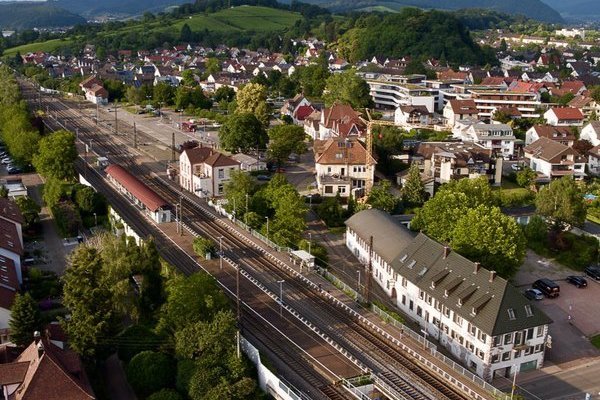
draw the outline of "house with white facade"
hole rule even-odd
[[[571,107],[565,107],[561,108],[553,107],[544,113],[544,118],[548,124],[556,126],[576,126],[574,127],[583,126],[584,118],[585,118],[583,114],[579,109]]]
[[[396,110],[394,116],[394,121],[395,125],[403,127],[410,129],[414,127],[426,125],[431,125],[433,116],[433,113],[429,112],[426,106],[400,105]]]
[[[337,103],[328,108],[324,108],[321,113],[321,118],[319,124],[318,137],[313,137],[313,139],[325,140],[329,138],[344,137],[355,136],[353,137],[363,136],[366,131],[366,125],[360,117],[360,114],[349,105]]]
[[[465,131],[466,135],[462,137],[463,141],[473,142],[493,151],[497,156],[509,157],[514,154],[516,138],[511,127],[506,124],[490,124],[481,123],[472,125]]]
[[[577,180],[581,180],[586,176],[585,172],[586,158],[582,156],[574,149],[559,142],[544,137],[541,138],[525,147],[524,152],[526,163],[530,168],[538,173],[538,181],[548,181],[566,176],[570,176]]]
[[[240,162],[217,151],[211,148],[201,146],[184,150],[181,154],[179,162],[180,170],[180,184],[184,189],[189,191],[200,197],[205,197],[222,196],[224,193],[224,187],[226,183],[231,177],[231,172],[240,170]]]
[[[535,125],[526,131],[526,135],[525,144],[528,145],[538,140],[539,138],[544,137],[570,147],[573,146],[576,139],[571,127],[546,125]]]
[[[372,209],[359,212],[346,221],[346,245],[364,266],[371,259],[370,278],[379,285],[405,314],[419,324],[422,330],[435,339],[450,352],[468,369],[489,382],[497,376],[507,377],[519,372],[542,368],[544,363],[545,350],[551,340],[547,327],[552,321],[506,280],[486,269],[477,262],[472,262],[444,245],[421,233],[414,237],[401,223],[382,211]]]
[[[418,165],[423,181],[432,177],[437,185],[460,179],[470,179],[484,177],[493,185],[501,185],[503,161],[502,157],[495,157],[493,151],[484,147],[477,143],[435,142],[421,142],[413,149],[408,159],[409,163]]]
[[[95,104],[105,105],[108,104],[108,91],[102,86],[103,84],[101,80],[94,75],[89,77],[82,81],[79,85],[83,92],[87,100]]]
[[[373,186],[376,161],[368,152],[363,143],[356,138],[344,138],[338,137],[325,140],[315,140],[314,145],[315,163],[317,186],[319,192],[322,196],[331,197],[335,196],[339,193],[340,197],[350,197],[348,196],[360,197]]]
[[[596,146],[600,145],[600,121],[592,121],[583,127],[580,133],[580,139],[589,141],[592,145]]]
[[[587,155],[588,161],[587,165],[588,171],[591,175],[598,176],[600,175],[600,145],[597,145],[588,151]]]
[[[455,99],[447,102],[447,103],[443,110],[443,116],[445,120],[448,127],[454,127],[457,121],[467,119],[478,119],[479,112],[474,101],[470,99],[464,100],[459,100]]]
[[[231,158],[237,161],[240,165],[240,169],[243,171],[262,171],[268,169],[265,161],[260,159],[255,156],[242,153],[238,153],[231,156]]]

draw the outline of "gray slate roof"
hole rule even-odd
[[[548,324],[553,321],[539,310],[514,287],[501,277],[496,276],[491,280],[492,273],[453,251],[444,258],[444,245],[441,244],[421,233],[407,246],[402,246],[392,237],[387,238],[388,242],[398,243],[393,250],[400,256],[391,264],[394,270],[459,315],[465,320],[471,322],[485,333],[493,336]],[[516,319],[510,320],[508,309],[513,310]],[[527,317],[526,306],[531,306],[532,315]],[[404,241],[405,233],[399,241]]]
[[[385,260],[389,264],[398,257],[401,251],[413,241],[413,234],[389,214],[383,211],[376,209],[371,209],[356,213],[345,222],[346,226],[356,232],[359,237],[368,242],[370,237],[373,236],[373,251]]]

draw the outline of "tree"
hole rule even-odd
[[[215,243],[211,239],[199,237],[195,237],[193,241],[193,250],[198,256],[205,257],[206,254],[213,254],[215,251]]]
[[[165,105],[172,104],[175,93],[175,89],[169,84],[165,82],[161,82],[154,86],[153,97],[154,102],[160,105]]]
[[[531,187],[537,177],[537,173],[530,168],[526,167],[516,173],[516,180],[518,185],[526,188]]]
[[[323,97],[327,106],[329,107],[337,102],[350,105],[355,109],[361,109],[367,107],[372,107],[374,103],[370,94],[370,88],[366,81],[357,75],[355,70],[348,70],[341,73],[331,75],[326,82],[325,93]]]
[[[74,179],[75,175],[74,163],[77,158],[77,151],[75,147],[75,136],[70,132],[61,130],[53,133],[41,139],[39,146],[39,151],[33,158],[33,165],[40,174],[46,178],[55,178],[61,180],[70,180]]]
[[[64,198],[65,194],[65,186],[68,186],[64,182],[55,178],[49,178],[44,185],[43,190],[43,199],[46,205],[51,208],[57,204]]]
[[[235,215],[241,218],[248,211],[246,208],[246,195],[250,196],[255,192],[257,183],[255,178],[251,175],[241,170],[232,171],[229,181],[225,182],[224,193],[227,200],[226,209],[229,212],[235,212]]]
[[[469,208],[467,205],[468,198],[464,193],[446,190],[438,190],[434,197],[427,201],[421,209],[417,210],[415,217],[411,223],[411,229],[424,231],[429,236],[439,241],[448,243],[452,238],[454,228],[460,218]]]
[[[284,164],[285,162],[292,153],[301,154],[306,151],[306,145],[304,142],[306,135],[302,127],[295,125],[279,125],[272,128],[268,131],[269,143],[268,151],[271,159],[275,160],[278,165]]]
[[[183,328],[189,324],[199,321],[207,321],[212,319],[216,313],[228,307],[228,303],[227,299],[221,290],[217,287],[213,278],[209,274],[198,272],[186,278],[181,276],[177,276],[171,279],[166,288],[167,295],[167,299],[161,308],[160,317],[157,329],[160,332],[176,332]]]
[[[552,222],[554,230],[563,230],[569,225],[581,226],[585,220],[586,216],[586,206],[583,197],[583,192],[574,180],[569,177],[563,177],[560,179],[552,181],[549,185],[541,189],[536,198],[536,210],[538,214],[547,218]]]
[[[266,87],[262,85],[253,83],[249,83],[243,87],[237,92],[236,99],[237,106],[236,109],[236,114],[252,114],[259,120],[263,127],[267,127],[269,123],[269,116],[268,107],[266,101],[267,96]]]
[[[0,185],[0,198],[8,198],[9,191],[6,187],[5,185]]]
[[[212,320],[208,321],[198,321],[190,324],[175,333],[175,350],[177,355],[184,358],[195,359],[206,357],[218,357],[230,351],[235,346],[236,330],[237,330],[235,317],[230,310],[217,312]]]
[[[324,55],[319,56],[318,62],[304,67],[299,67],[292,77],[297,80],[305,96],[320,98],[323,94],[325,87],[327,78],[330,76],[327,60]]]
[[[172,386],[174,382],[174,360],[168,355],[163,353],[150,351],[143,351],[132,358],[127,367],[127,379],[138,396],[143,398],[164,388]]]
[[[519,225],[513,218],[503,214],[498,207],[493,207],[481,205],[470,210],[458,220],[452,234],[451,247],[459,253],[473,261],[478,261],[488,269],[497,271],[499,275],[507,279],[513,276],[524,259],[526,248],[526,239]]]
[[[466,194],[467,201],[466,205],[470,208],[474,208],[480,205],[495,205],[497,200],[495,195],[490,186],[486,177],[482,176],[474,179],[466,179],[454,180],[441,186],[438,191],[450,191],[462,193]]]
[[[236,96],[234,89],[228,86],[220,86],[215,92],[213,97],[215,102],[219,102],[224,101],[230,102],[234,100]]]
[[[268,138],[263,126],[254,114],[236,114],[229,117],[227,121],[222,125],[219,131],[220,146],[228,151],[235,152],[244,152],[252,148],[265,148]]]
[[[76,185],[80,187],[78,187],[75,193],[75,202],[81,211],[87,213],[91,213],[94,211],[96,202],[96,192],[91,187],[83,185]]]
[[[63,304],[69,311],[70,318],[61,320],[62,325],[69,338],[70,346],[80,355],[86,357],[99,357],[108,349],[105,341],[116,333],[118,326],[113,309],[111,287],[102,270],[102,258],[98,250],[87,245],[81,245],[70,255],[69,264],[63,277]]]
[[[180,41],[186,43],[192,41],[193,34],[192,33],[191,29],[187,23],[186,24],[185,22],[180,31],[180,33],[179,37]]]
[[[391,183],[387,180],[382,180],[379,184],[374,186],[371,191],[368,198],[367,203],[373,207],[390,213],[394,211],[398,203],[399,199],[393,195],[390,191],[391,187]]]
[[[15,199],[15,202],[19,208],[23,217],[25,223],[25,227],[30,228],[39,221],[39,214],[42,208],[30,197],[26,196],[22,196]]]
[[[183,398],[176,390],[172,389],[163,389],[159,391],[154,393],[147,398],[147,400],[184,400]]]
[[[11,308],[11,312],[9,324],[10,329],[11,339],[17,346],[26,346],[30,344],[33,339],[33,335],[34,331],[40,331],[41,327],[41,322],[39,309],[37,303],[29,293],[21,294],[17,293],[15,297],[14,302]]]
[[[423,183],[421,177],[419,168],[417,164],[412,164],[410,168],[404,184],[401,190],[402,199],[407,205],[414,206],[421,206],[425,202],[427,194]]]

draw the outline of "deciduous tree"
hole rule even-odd
[[[417,164],[413,164],[410,168],[407,176],[401,191],[402,198],[405,203],[410,206],[420,206],[425,202],[427,194],[423,183],[421,179],[420,172],[419,168]]]
[[[302,127],[295,125],[279,125],[272,128],[268,131],[269,141],[268,153],[271,158],[276,161],[278,165],[282,165],[292,153],[303,154],[306,150],[306,145],[304,141],[306,137],[304,130]]]
[[[132,358],[127,367],[127,379],[138,396],[144,398],[154,392],[173,385],[175,377],[174,374],[174,361],[169,355],[159,352],[147,351],[143,351]]]
[[[15,202],[19,208],[24,219],[25,227],[29,228],[38,222],[39,222],[39,215],[41,208],[31,197],[27,196],[22,196],[15,199]]]
[[[243,87],[237,92],[236,99],[236,114],[252,114],[259,120],[263,127],[267,127],[269,123],[269,113],[266,101],[267,95],[266,87],[262,85],[253,83],[249,83]]]
[[[236,114],[229,117],[227,121],[220,127],[219,134],[220,144],[225,150],[233,152],[243,152],[253,148],[265,148],[268,138],[263,126],[254,114]]]
[[[39,151],[33,158],[33,165],[40,174],[46,178],[53,178],[61,180],[70,180],[74,179],[75,175],[74,163],[77,158],[77,152],[75,146],[75,137],[71,132],[60,130],[49,135],[40,140]]]
[[[355,70],[348,70],[338,74],[334,74],[327,78],[324,97],[325,102],[327,106],[331,106],[334,102],[351,105],[354,109],[360,109],[373,106],[373,101],[370,94],[370,88],[366,81],[357,75]]]
[[[368,198],[367,203],[371,205],[372,207],[391,213],[396,207],[398,205],[399,199],[391,193],[391,183],[387,180],[383,180],[377,185],[373,186]]]
[[[583,192],[576,182],[571,177],[563,177],[560,179],[552,181],[549,185],[541,189],[536,198],[536,212],[552,221],[554,228],[560,230],[564,229],[569,225],[581,226],[585,220],[586,214],[586,206],[583,197]]]
[[[536,178],[537,178],[537,173],[530,168],[526,167],[516,173],[516,180],[518,185],[522,187],[528,188],[529,187],[534,183]]]

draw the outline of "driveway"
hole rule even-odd
[[[285,168],[285,172],[286,178],[290,184],[294,185],[300,194],[307,194],[315,191],[316,185],[314,155],[312,147],[310,145],[304,154],[300,155],[298,162],[294,163],[288,163]]]

